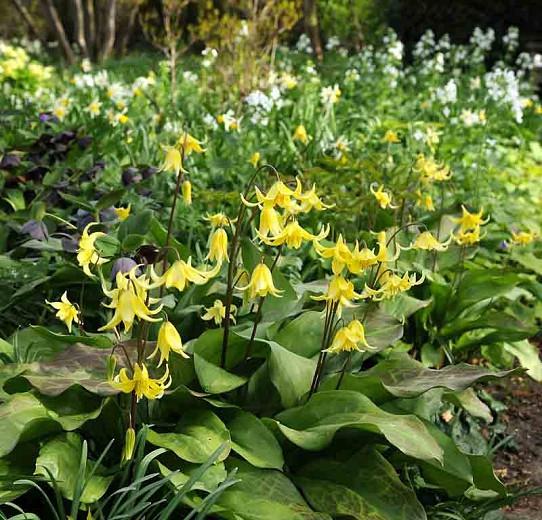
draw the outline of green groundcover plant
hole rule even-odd
[[[294,49],[280,49],[260,88],[241,98],[215,77],[221,57],[213,48],[178,74],[174,99],[166,63],[142,75],[117,63],[100,70],[53,70],[19,46],[0,45],[2,88],[0,275],[0,503],[5,518],[164,518],[286,519],[376,518],[384,520],[443,518],[453,506],[466,518],[482,518],[512,500],[519,490],[507,490],[493,472],[491,460],[498,438],[485,438],[478,432],[496,419],[498,408],[478,384],[524,373],[542,381],[542,365],[532,339],[539,330],[542,264],[539,255],[542,108],[528,81],[533,62],[516,52],[517,31],[508,32],[501,61],[487,65],[495,34],[476,30],[467,46],[425,34],[406,63],[401,42],[390,32],[379,46],[352,56],[333,44],[318,71],[303,37]]]

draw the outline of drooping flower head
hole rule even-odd
[[[151,359],[159,352],[160,356],[158,367],[162,365],[164,361],[168,363],[170,352],[174,352],[188,359],[188,354],[184,351],[181,336],[173,324],[168,321],[164,321],[159,329],[157,341],[155,350],[150,354],[148,358]]]
[[[73,322],[80,323],[79,314],[77,308],[69,300],[67,296],[67,290],[62,295],[60,301],[50,302],[46,300],[46,303],[52,307],[57,310],[56,315],[57,318],[65,323],[69,332],[71,333],[72,325]]]
[[[368,350],[372,348],[367,342],[365,335],[365,330],[363,324],[358,320],[352,320],[348,325],[340,328],[335,335],[331,345],[327,350],[328,352],[335,353]]]
[[[280,297],[283,291],[276,288],[274,284],[271,271],[265,263],[261,262],[256,267],[252,273],[249,283],[244,287],[237,288],[242,291],[248,290],[249,292],[250,298],[263,297],[267,296],[269,294],[276,297]]]
[[[87,276],[94,277],[90,270],[91,267],[100,265],[106,262],[107,260],[100,257],[99,253],[95,247],[95,241],[106,234],[102,232],[97,232],[89,233],[89,229],[93,226],[99,224],[96,222],[91,222],[85,226],[78,245],[77,256],[77,261]]]
[[[202,319],[206,321],[213,320],[216,325],[220,326],[225,318],[226,314],[226,308],[223,304],[222,301],[217,299],[211,307],[205,308],[206,312],[202,315]],[[230,318],[235,324],[235,312],[237,311],[237,307],[235,305],[231,305],[230,310]]]
[[[163,376],[155,380],[149,376],[148,370],[145,364],[134,363],[132,377],[128,376],[127,368],[122,368],[114,380],[109,383],[116,389],[124,393],[128,393],[135,392],[138,401],[143,397],[152,400],[161,398],[164,394],[165,390],[171,385],[171,379],[167,365]]]

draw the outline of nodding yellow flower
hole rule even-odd
[[[220,326],[226,315],[226,308],[223,304],[222,301],[218,299],[214,301],[213,307],[205,308],[206,313],[202,315],[202,319],[206,321],[214,320],[214,323],[218,326]],[[230,310],[230,318],[234,323],[236,322],[235,315],[237,308],[235,305],[231,305]]]
[[[84,229],[78,244],[77,257],[78,262],[87,276],[91,277],[95,276],[91,272],[89,267],[100,265],[106,262],[108,260],[101,258],[94,245],[96,240],[100,237],[105,236],[105,233],[99,232],[89,233],[88,231],[90,227],[99,224],[96,222],[90,222]]]
[[[542,105],[537,105],[535,109],[535,113],[538,115],[541,115],[542,113]]]
[[[121,222],[125,220],[129,217],[131,210],[131,204],[126,207],[113,208],[118,218]]]
[[[453,236],[457,244],[464,246],[468,246],[477,244],[480,240],[481,236],[480,235],[480,227],[478,226],[473,228],[467,229],[460,229],[460,231]]]
[[[421,190],[417,190],[416,194],[417,196],[416,206],[424,208],[431,212],[435,211],[435,208],[433,200],[431,195],[427,193],[422,193]]]
[[[369,249],[367,246],[360,250],[358,241],[356,243],[354,249],[351,254],[349,261],[347,263],[349,271],[354,274],[360,274],[368,268],[378,263],[379,262],[379,258],[377,254],[375,254],[374,249]]]
[[[184,180],[182,184],[182,194],[184,202],[187,206],[192,204],[192,186],[189,180]]]
[[[164,361],[168,362],[170,353],[172,351],[188,359],[188,354],[184,351],[181,336],[173,324],[169,320],[162,323],[159,331],[155,350],[148,356],[148,360],[154,358],[159,351],[160,357],[158,367],[162,365]]]
[[[332,259],[332,270],[335,275],[340,275],[345,266],[352,261],[352,254],[346,243],[345,243],[341,234],[340,234],[335,244],[335,245],[327,247],[322,245],[317,242],[314,242],[314,247],[318,255],[326,259]]]
[[[483,109],[478,112],[478,117],[481,124],[482,124],[486,123],[487,119],[486,109]]]
[[[277,246],[285,244],[289,247],[297,249],[302,245],[303,241],[313,241],[318,242],[327,236],[329,232],[329,226],[324,226],[318,235],[314,235],[302,228],[296,220],[293,220],[286,225],[279,234],[269,237],[258,234],[261,241],[270,246]]]
[[[331,353],[350,352],[355,350],[360,351],[368,350],[372,348],[367,342],[365,335],[365,330],[363,324],[358,320],[353,320],[346,326],[339,329],[336,333],[330,347],[326,351]]]
[[[282,290],[277,289],[274,284],[271,271],[267,265],[262,262],[256,266],[252,273],[249,283],[244,287],[238,287],[239,290],[243,291],[248,290],[250,299],[258,297],[264,297],[270,294],[276,297],[281,297]]]
[[[191,257],[187,262],[180,260],[175,261],[166,271],[161,277],[155,273],[151,266],[151,276],[154,282],[158,285],[165,285],[166,288],[174,287],[180,291],[183,291],[187,287],[189,283],[193,283],[197,285],[202,285],[206,283],[212,278],[218,274],[220,267],[218,264],[212,269],[208,271],[195,269],[191,264]]]
[[[212,228],[224,227],[236,222],[236,219],[232,220],[227,216],[223,213],[219,213],[214,214],[210,215],[208,214],[204,219],[211,223]]]
[[[392,197],[391,193],[384,191],[384,186],[380,185],[378,189],[375,192],[373,184],[372,186],[371,184],[370,189],[381,209],[392,208],[390,209],[395,209],[399,206],[392,205]]]
[[[157,379],[153,379],[149,375],[147,368],[144,364],[135,363],[133,367],[133,373],[130,379],[126,368],[122,368],[119,373],[109,384],[114,388],[124,393],[128,393],[135,392],[138,401],[143,397],[152,400],[161,398],[164,394],[165,390],[172,384],[167,365],[163,376]]]
[[[68,330],[71,334],[72,322],[80,323],[80,321],[77,308],[70,302],[67,296],[67,290],[62,295],[60,301],[50,302],[46,300],[46,303],[58,311],[55,315],[58,319],[64,322]]]
[[[452,218],[453,221],[460,225],[461,231],[474,230],[479,227],[489,222],[489,217],[484,220],[483,217],[483,209],[482,207],[478,213],[470,213],[462,204],[462,216],[458,218]]]
[[[376,301],[393,298],[399,294],[407,291],[413,286],[421,284],[425,280],[425,276],[423,275],[418,279],[416,278],[416,274],[410,274],[407,272],[402,276],[400,276],[395,273],[385,272],[380,279],[380,288],[377,290],[372,289],[366,285],[363,292],[363,297],[371,297]]]
[[[271,206],[278,206],[284,209],[292,209],[292,197],[297,197],[297,191],[292,190],[281,181],[279,180],[272,185],[266,194],[262,193],[258,187],[255,188],[256,197],[258,202],[250,202],[245,199],[243,195],[241,195],[241,199],[244,204],[249,207],[257,207],[261,208],[264,203],[271,204]]]
[[[312,299],[318,301],[326,301],[328,305],[334,303],[339,304],[340,307],[352,307],[356,306],[351,301],[361,299],[362,295],[355,292],[353,283],[351,281],[347,280],[341,275],[334,275],[331,279],[325,294],[317,296],[313,296]]]
[[[385,132],[385,133],[382,139],[385,142],[390,143],[388,144],[398,143],[401,141],[400,140],[397,133],[390,129]]]
[[[258,165],[261,159],[261,155],[260,152],[256,151],[251,156],[249,160],[250,164],[255,168],[259,166]]]
[[[201,146],[201,142],[185,131],[179,138],[177,143],[177,147],[183,149],[184,153],[186,157],[190,155],[193,152],[200,154],[205,152],[205,149]]]
[[[522,246],[527,245],[533,242],[538,236],[537,232],[531,231],[522,231],[518,232],[511,232],[513,244]]]
[[[318,211],[322,211],[334,207],[334,204],[328,205],[324,203],[319,197],[316,192],[316,186],[317,185],[313,184],[312,189],[305,192],[302,191],[301,183],[297,177],[296,180],[297,186],[294,193],[294,197],[301,202],[301,212],[307,213],[314,209]]]
[[[102,287],[103,292],[111,299],[111,302],[105,306],[115,310],[113,316],[109,322],[98,329],[100,331],[109,330],[114,328],[122,322],[124,326],[125,334],[131,330],[135,318],[151,322],[158,322],[162,320],[152,317],[162,310],[163,305],[159,305],[156,309],[151,310],[147,305],[157,303],[157,300],[153,298],[148,299],[148,304],[146,303],[147,297],[147,290],[153,287],[149,284],[145,275],[136,276],[137,265],[128,275],[118,272],[116,276],[116,288],[111,290]]]
[[[438,251],[442,252],[447,250],[452,239],[451,235],[447,242],[441,242],[435,237],[434,237],[430,231],[426,231],[419,234],[411,246],[415,249],[431,251]]]
[[[309,137],[306,129],[304,125],[298,125],[295,130],[293,135],[292,138],[294,141],[298,141],[305,145],[307,145],[309,141]]]
[[[259,235],[266,237],[270,232],[272,236],[277,236],[283,231],[282,217],[273,207],[272,203],[263,203],[259,218],[259,227],[258,231]]]
[[[229,261],[228,250],[227,252],[228,244],[228,237],[226,231],[222,228],[217,228],[211,235],[209,241],[209,252],[205,259],[215,261],[220,265],[222,264],[224,260]]]
[[[426,158],[423,154],[419,154],[413,169],[420,174],[421,182],[439,182],[449,180],[452,176],[452,174],[449,167],[442,163],[437,163],[432,157]]]
[[[171,146],[166,146],[168,147],[164,147],[166,154],[164,161],[160,169],[162,171],[173,171],[177,176],[183,168],[182,160],[182,156],[179,150],[175,147]]]
[[[123,125],[127,123],[129,121],[129,117],[125,114],[124,113],[120,113],[116,115],[116,121],[121,124]]]

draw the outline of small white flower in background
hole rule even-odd
[[[492,45],[495,40],[495,32],[492,28],[488,28],[485,33],[480,27],[476,27],[470,39],[470,43],[474,46],[478,48],[483,51],[488,51],[491,49]]]
[[[414,140],[419,141],[424,141],[425,139],[425,134],[421,129],[417,129],[413,132],[412,136]]]
[[[326,50],[330,51],[336,48],[340,45],[340,41],[338,37],[334,36],[331,36],[328,40],[325,47],[327,49]]]
[[[344,154],[350,151],[350,142],[343,136],[339,136],[335,141],[332,146],[335,151],[335,155],[337,158],[341,158]]]
[[[183,79],[187,82],[194,83],[198,81],[198,75],[195,73],[191,71],[184,71],[183,74]]]
[[[343,57],[347,57],[348,55],[348,50],[346,48],[342,47],[340,47],[337,52]]]
[[[218,56],[218,52],[216,49],[212,48],[206,48],[202,51],[202,55],[204,58],[202,61],[202,66],[206,68],[209,68],[214,62]]]
[[[90,60],[87,58],[86,58],[82,60],[81,65],[81,70],[86,73],[90,72],[92,70],[92,66]]]
[[[503,36],[502,40],[504,45],[509,52],[513,52],[518,48],[519,44],[519,29],[513,26],[509,27],[507,33]]]
[[[404,45],[403,44],[400,40],[395,40],[388,48],[388,52],[395,60],[400,61],[402,60],[403,56]]]
[[[297,78],[293,75],[287,72],[284,72],[280,77],[280,82],[281,86],[285,89],[290,90],[296,87],[298,83],[298,82]]]
[[[533,68],[537,69],[542,68],[542,54],[541,54],[538,53],[533,56]]]
[[[303,32],[300,36],[296,46],[297,51],[302,52],[309,54],[313,54],[313,50],[311,45],[310,38],[304,33]]]
[[[463,109],[461,113],[460,118],[463,123],[466,127],[470,127],[475,125],[479,123],[479,121],[477,113],[469,109]]]
[[[348,69],[345,74],[345,81],[353,83],[359,81],[360,79],[360,75],[357,69]]]
[[[100,114],[100,112],[102,104],[99,100],[95,99],[88,105],[85,109],[90,115],[92,119],[93,119]]]
[[[444,107],[442,112],[445,117],[449,117],[451,113],[450,108],[446,106],[447,107]]]
[[[341,91],[338,85],[336,83],[333,87],[329,86],[322,88],[320,95],[322,103],[325,105],[332,105],[338,102],[341,95]]]
[[[224,125],[224,129],[228,132],[232,130],[236,130],[239,131],[240,127],[240,120],[237,119],[232,109],[229,109],[226,113],[222,114],[217,117],[217,122]]]
[[[102,87],[103,88],[107,86],[109,82],[107,70],[102,70],[95,74],[94,79],[94,85],[98,87]]]
[[[215,117],[208,113],[203,117],[203,121],[205,125],[213,129],[214,129],[218,128],[218,124]]]
[[[444,87],[440,87],[436,89],[435,94],[437,100],[444,104],[454,104],[457,100],[457,85],[454,79],[450,79]]]
[[[481,87],[481,78],[478,76],[475,77],[470,79],[469,83],[471,90],[479,90]]]

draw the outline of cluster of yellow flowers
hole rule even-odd
[[[16,47],[0,41],[0,78],[7,80],[18,80],[22,78],[27,77],[37,82],[42,82],[50,79],[53,70],[52,67],[44,66],[37,62],[31,60],[27,52],[21,47]]]
[[[480,241],[481,235],[480,236],[481,226],[489,222],[489,217],[484,220],[483,215],[483,208],[477,213],[471,213],[462,205],[462,216],[458,218],[452,219],[459,225],[459,229],[454,236],[456,242],[462,246],[469,246],[477,244]]]

